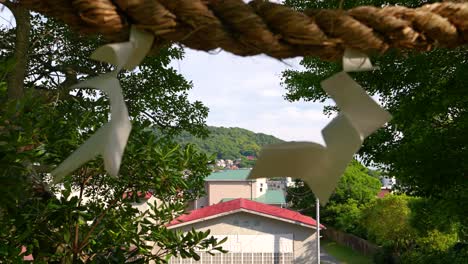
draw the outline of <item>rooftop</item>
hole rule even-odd
[[[286,201],[283,192],[280,190],[267,190],[266,193],[256,198],[250,199],[247,200],[252,200],[258,202],[266,204],[272,204],[277,205],[282,204],[286,204]],[[220,202],[224,202],[231,201],[236,199],[238,198],[223,198]]]
[[[207,220],[214,218],[219,217],[238,212],[244,212],[251,213],[274,219],[308,227],[315,228],[317,223],[313,218],[301,214],[295,211],[274,206],[241,198],[229,201],[220,203],[214,205],[194,210],[187,214],[181,216],[170,222],[168,226],[173,227],[181,226]],[[326,228],[322,225],[320,225],[321,228]]]
[[[267,190],[265,194],[262,195],[255,199],[255,201],[268,204],[286,204],[285,196],[284,195],[283,191],[279,190]]]
[[[204,179],[207,181],[248,181],[247,177],[248,177],[251,170],[249,169],[239,169],[237,170],[225,170],[211,173],[207,178]]]

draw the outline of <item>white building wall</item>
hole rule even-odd
[[[255,187],[256,191],[255,192],[255,196],[252,198],[257,198],[262,195],[265,194],[268,189],[268,186],[266,178],[258,178],[260,179],[256,179],[255,183]]]
[[[283,178],[279,180],[269,180],[267,181],[268,187],[271,190],[280,190],[284,192],[286,192],[288,187],[292,186],[293,184],[291,177],[286,177],[288,178]]]
[[[274,240],[273,244],[274,252],[280,254],[283,250],[281,244],[286,247],[288,239],[291,238],[294,262],[294,264],[303,264],[314,263],[316,256],[315,229],[298,225],[299,224],[288,223],[278,220],[243,212],[239,212],[234,214],[223,216],[176,228],[183,231],[189,231],[192,227],[199,231],[211,230],[210,234],[219,237],[223,237],[228,236],[228,240],[238,237],[242,243],[241,250],[246,250],[242,253],[261,253],[255,248],[271,251],[264,248],[272,247],[267,245],[262,245],[262,243],[271,245],[271,239]],[[262,242],[253,239],[249,245],[245,244],[249,236],[270,237],[269,240]],[[238,262],[224,262],[224,264],[236,263]],[[230,241],[229,243],[238,243]]]
[[[223,249],[228,251],[232,253],[240,253],[244,252],[257,253],[293,253],[293,234],[268,234],[242,235],[236,234],[234,235],[214,235],[214,237],[220,240],[228,237],[227,241],[222,245]]]
[[[396,180],[395,177],[383,177],[381,178],[381,182],[383,186],[383,187],[387,188],[391,188],[390,189],[396,184]]]

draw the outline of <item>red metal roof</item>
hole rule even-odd
[[[391,194],[391,189],[383,188],[382,188],[377,195],[378,198],[383,198],[387,195]]]
[[[23,261],[33,261],[34,259],[33,255],[31,254],[29,255],[23,256]],[[23,247],[22,245],[20,255],[24,254],[25,252],[26,254],[27,249],[24,245]]]
[[[137,192],[137,196],[142,199],[148,200],[149,199],[152,197],[152,193],[150,192],[142,193],[144,192]],[[133,195],[133,193],[131,192],[127,192],[122,195],[123,197],[121,198],[126,199],[129,197],[132,197]]]
[[[168,226],[176,226],[180,224],[200,220],[209,217],[215,217],[218,215],[223,215],[230,212],[243,209],[243,210],[264,214],[289,221],[293,221],[299,224],[303,224],[314,227],[316,226],[316,220],[312,218],[291,210],[270,205],[249,200],[241,198],[221,203],[210,206],[194,210],[187,214],[181,216],[170,222]],[[320,225],[322,229],[326,226]]]

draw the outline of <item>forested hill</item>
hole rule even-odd
[[[236,159],[242,156],[256,156],[263,145],[283,142],[284,141],[273,136],[260,133],[255,133],[246,129],[238,128],[214,127],[209,127],[210,134],[208,138],[202,139],[194,137],[187,133],[182,135],[177,138],[178,142],[183,144],[192,143],[196,145],[208,154],[216,154],[218,159]]]

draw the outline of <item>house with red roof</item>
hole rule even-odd
[[[267,182],[266,178],[258,179],[248,179],[251,169],[240,169],[238,170],[225,170],[211,173],[205,180],[205,189],[206,195],[195,200],[188,205],[188,209],[191,210],[205,207],[235,199],[242,198],[280,207],[286,207],[285,192],[284,190],[276,189],[270,189]]]
[[[259,263],[268,264],[291,264],[314,263],[316,259],[316,221],[312,218],[291,210],[246,199],[240,198],[194,210],[174,220],[169,224],[168,228],[187,232],[193,228],[198,231],[212,230],[210,234],[219,239],[227,237],[227,241],[222,245],[223,249],[228,250],[226,254],[218,253],[213,256],[205,252],[198,252],[201,258],[198,262],[192,259],[190,263],[211,264],[255,264]],[[179,258],[172,258],[170,264],[189,263]],[[325,228],[322,224],[319,228]]]
[[[388,187],[381,187],[381,189],[377,195],[377,198],[383,198],[388,195],[392,193],[392,189]]]

